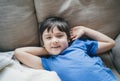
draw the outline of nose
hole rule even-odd
[[[58,39],[55,37],[52,38],[52,43],[56,44],[57,42],[58,44]]]

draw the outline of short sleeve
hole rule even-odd
[[[43,69],[50,70],[48,66],[48,62],[47,58],[42,57],[41,59],[42,63],[42,66],[45,68]]]
[[[98,48],[98,42],[93,40],[79,39],[75,40],[71,45],[71,47],[76,48],[78,48],[82,50],[87,54],[91,56],[95,56]]]
[[[98,42],[93,40],[86,40],[85,43],[87,50],[87,54],[89,54],[91,56],[95,56],[98,48]]]

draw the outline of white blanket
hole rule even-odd
[[[3,56],[3,53],[0,53],[0,81],[61,81],[56,73],[57,72],[52,71],[40,70],[30,68],[20,64],[18,60],[14,59],[12,59],[13,53],[14,52],[7,52],[6,54],[5,52]]]

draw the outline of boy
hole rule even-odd
[[[79,26],[75,27],[70,30],[70,28],[68,22],[63,19],[59,17],[50,17],[46,19],[45,19],[41,25],[40,28],[40,38],[42,46],[43,47],[29,47],[19,48],[15,50],[15,54],[16,58],[22,62],[24,64],[30,67],[38,69],[45,69],[50,71],[54,71],[58,74],[62,81],[117,81],[111,70],[105,67],[104,66],[101,59],[96,55],[109,50],[115,45],[115,44],[114,40],[113,40],[107,36],[99,32],[83,26]],[[88,40],[80,38],[84,35],[85,35],[95,40]],[[70,39],[74,40],[73,41],[72,43]]]

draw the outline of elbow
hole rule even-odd
[[[111,48],[113,48],[116,44],[117,43],[113,40],[109,43],[111,44]]]
[[[22,52],[20,48],[18,48],[14,50],[14,56],[17,57],[22,53],[20,52]]]
[[[14,50],[14,55],[16,58],[19,53],[19,49],[18,48]]]

